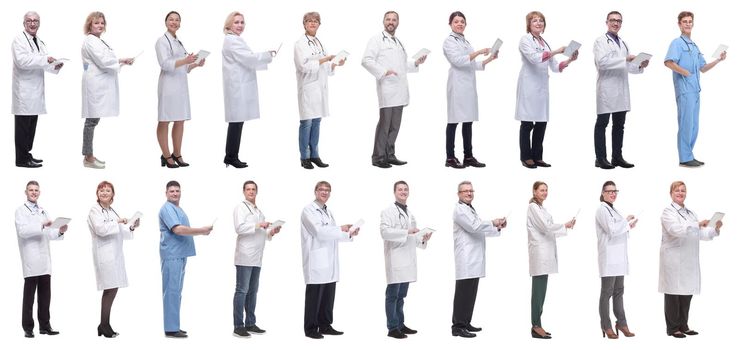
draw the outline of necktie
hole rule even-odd
[[[40,51],[40,50],[37,39],[34,35],[33,40],[33,41],[38,51]]]

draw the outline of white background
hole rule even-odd
[[[47,115],[40,118],[33,154],[46,160],[40,170],[13,167],[13,116],[2,117],[0,205],[0,255],[3,267],[0,271],[0,337],[13,348],[90,347],[130,348],[144,344],[162,348],[289,346],[333,348],[364,347],[499,346],[569,348],[575,345],[708,347],[727,344],[736,337],[737,285],[728,275],[735,273],[734,180],[735,93],[737,36],[725,30],[736,15],[717,2],[577,1],[518,1],[501,5],[477,1],[458,1],[453,4],[418,1],[308,1],[258,2],[214,1],[183,4],[179,1],[72,2],[40,1],[7,3],[0,15],[1,41],[9,45],[22,27],[23,13],[34,9],[42,15],[39,33],[53,56],[71,59],[58,76],[46,75]],[[702,244],[703,294],[694,299],[690,325],[702,334],[683,341],[665,337],[662,295],[657,292],[661,210],[669,204],[669,182],[680,179],[688,182],[688,207],[707,219],[715,210],[728,212],[721,238]],[[328,204],[341,224],[364,218],[367,223],[354,243],[340,245],[342,276],[337,288],[334,325],[347,335],[316,341],[302,337],[304,290],[300,256],[299,217],[301,208],[313,199],[313,187],[317,180],[330,180],[334,190]],[[606,31],[605,15],[614,8],[624,13],[622,35],[635,55],[644,50],[655,57],[643,75],[631,76],[632,109],[627,118],[624,155],[636,168],[605,171],[593,167],[592,129],[595,118],[595,77],[591,43]],[[516,80],[521,63],[516,44],[525,31],[525,14],[537,8],[547,16],[546,40],[555,48],[575,39],[583,44],[579,61],[551,79],[551,120],[545,142],[545,160],[555,165],[549,169],[526,170],[518,162],[518,123],[514,119]],[[396,153],[410,164],[386,170],[369,166],[378,108],[373,78],[359,65],[367,40],[381,30],[382,14],[390,8],[401,13],[398,34],[410,56],[424,46],[432,51],[419,73],[410,76],[411,105],[407,107]],[[20,318],[23,281],[13,222],[13,211],[24,202],[24,184],[33,178],[41,183],[40,204],[54,215],[73,218],[66,240],[52,243],[53,266],[52,325],[63,332],[58,336],[23,340]],[[474,155],[489,165],[485,169],[444,169],[445,90],[448,66],[440,46],[449,33],[448,15],[457,9],[467,14],[466,37],[476,49],[491,45],[498,36],[504,41],[499,58],[478,74],[480,121],[474,125]],[[412,284],[406,306],[407,324],[421,333],[401,342],[386,337],[384,306],[385,281],[381,240],[377,228],[380,211],[392,202],[392,184],[399,178],[411,183],[410,207],[420,225],[438,229],[427,250],[419,252],[419,282]],[[509,226],[500,238],[488,240],[488,277],[481,280],[473,324],[485,328],[474,341],[449,336],[455,273],[450,226],[458,182],[471,179],[476,189],[475,208],[486,218],[509,215]],[[222,166],[226,126],[223,116],[220,52],[224,17],[235,9],[246,14],[245,39],[254,50],[282,49],[268,71],[259,73],[262,119],[245,124],[240,157],[251,165],[242,171]],[[193,166],[174,170],[158,167],[160,153],[155,137],[158,71],[153,45],[164,30],[164,15],[174,8],[183,16],[178,36],[189,51],[211,50],[206,64],[189,75],[193,119],[186,124],[183,155]],[[309,171],[299,167],[296,137],[298,125],[292,45],[302,34],[302,14],[315,9],[323,16],[318,36],[330,54],[343,49],[351,54],[345,67],[339,67],[330,83],[331,117],[322,121],[321,156],[331,167]],[[614,180],[621,191],[616,206],[624,215],[642,213],[630,241],[631,274],[626,279],[625,303],[629,324],[638,337],[607,342],[600,337],[597,307],[599,287],[593,217],[603,181]],[[266,247],[257,310],[258,324],[269,332],[263,337],[246,340],[232,338],[232,300],[234,283],[232,210],[243,198],[240,185],[249,178],[259,182],[258,204],[270,220],[285,219],[285,229]],[[80,98],[82,27],[88,12],[104,11],[108,24],[103,38],[123,58],[145,50],[133,66],[120,72],[121,116],[102,120],[95,133],[95,155],[109,163],[104,171],[82,168]],[[124,216],[143,211],[142,225],[125,248],[130,287],[119,291],[111,322],[121,336],[113,341],[96,337],[100,293],[96,291],[86,216],[94,202],[96,184],[103,180],[114,182],[117,192],[114,208]],[[684,8],[696,12],[694,38],[708,59],[718,44],[730,45],[729,58],[703,77],[701,128],[695,154],[708,165],[696,170],[677,167],[675,102],[670,71],[661,64],[670,41],[679,35],[676,16]],[[185,342],[163,338],[157,212],[164,200],[165,183],[173,178],[182,183],[182,205],[194,226],[207,225],[218,217],[212,236],[196,238],[198,256],[189,259],[182,305],[182,327],[191,333]],[[566,221],[581,208],[576,229],[559,241],[560,273],[551,278],[542,322],[555,338],[547,343],[529,338],[530,279],[527,273],[525,210],[535,179],[550,183],[550,198],[544,203],[558,222]],[[10,111],[11,54],[0,55],[0,110]]]

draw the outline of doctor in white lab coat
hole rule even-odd
[[[699,249],[700,240],[707,241],[717,237],[722,226],[722,220],[718,221],[714,227],[709,227],[709,220],[699,221],[695,212],[686,208],[684,204],[686,196],[686,185],[681,181],[676,181],[671,184],[670,192],[672,203],[664,209],[661,216],[662,234],[660,253],[659,280],[659,292],[664,294],[664,308],[667,334],[677,338],[683,338],[687,335],[694,335],[699,334],[688,326],[688,317],[692,296],[701,292],[701,279]]]
[[[301,166],[306,169],[314,169],[313,164],[319,167],[325,167],[329,165],[321,161],[318,147],[321,118],[329,116],[328,91],[328,76],[333,75],[336,66],[342,66],[346,60],[343,59],[336,63],[333,62],[335,55],[327,55],[323,45],[315,35],[322,21],[318,12],[309,12],[303,15],[303,22],[305,33],[294,43],[294,63],[296,68],[297,92],[300,122],[299,131],[299,147]]]
[[[595,64],[598,72],[596,95],[597,113],[597,118],[594,130],[594,144],[596,156],[595,166],[604,169],[611,169],[617,166],[631,169],[634,165],[624,160],[622,156],[622,147],[626,114],[630,109],[630,97],[628,77],[628,73],[635,74],[641,73],[650,61],[634,62],[635,56],[630,54],[628,45],[618,33],[622,25],[622,15],[617,11],[612,11],[607,16],[606,23],[608,31],[596,39],[593,48]],[[611,164],[606,157],[605,130],[611,116],[613,121],[612,130],[612,149]]]
[[[477,94],[476,71],[484,70],[486,65],[497,58],[498,52],[491,53],[489,48],[474,51],[473,47],[465,38],[464,33],[466,26],[466,17],[461,11],[451,13],[448,23],[452,31],[445,40],[443,47],[443,52],[450,65],[447,84],[447,115],[448,123],[446,129],[446,159],[445,166],[461,169],[468,166],[479,167],[485,167],[484,163],[478,162],[473,155],[472,148],[472,122],[478,121],[478,99]],[[462,164],[455,156],[455,134],[458,122],[463,124],[462,133],[464,149],[464,158]],[[489,57],[481,61],[474,60],[481,55]]]
[[[13,57],[12,92],[12,98],[11,113],[15,115],[15,164],[19,167],[35,168],[40,167],[43,160],[34,158],[31,153],[33,146],[38,118],[38,114],[46,114],[44,76],[45,72],[57,74],[62,67],[64,63],[52,64],[55,60],[52,56],[49,56],[44,41],[37,37],[37,32],[40,26],[40,17],[36,12],[30,11],[25,14],[23,20],[24,30],[16,36],[11,46]]]
[[[260,118],[258,88],[256,70],[266,70],[276,53],[275,51],[253,52],[241,36],[244,30],[245,23],[244,16],[238,12],[232,12],[226,18],[223,31],[225,35],[222,52],[222,64],[225,120],[228,124],[224,162],[227,166],[231,165],[237,168],[245,168],[248,164],[239,160],[239,154],[243,124],[246,121]]]
[[[407,206],[409,191],[408,184],[404,181],[397,181],[394,185],[395,202],[390,206],[381,212],[380,225],[380,232],[384,242],[384,252],[387,286],[385,294],[385,309],[387,321],[388,336],[399,339],[406,338],[408,334],[416,334],[417,331],[406,326],[403,309],[404,299],[407,295],[410,282],[415,282],[417,278],[416,248],[425,249],[428,241],[431,237],[431,232],[424,234],[419,234],[416,221]]]
[[[122,65],[130,65],[134,63],[134,58],[126,58],[118,59],[111,48],[100,36],[106,31],[107,23],[103,12],[93,12],[88,15],[84,28],[85,36],[81,51],[84,71],[82,81],[82,118],[84,118],[82,155],[84,155],[83,163],[85,167],[97,169],[105,168],[105,163],[94,156],[93,151],[93,144],[94,130],[101,118],[119,116],[119,97],[118,74]]]
[[[301,244],[304,280],[306,284],[304,324],[304,332],[307,337],[315,339],[323,338],[323,335],[340,335],[344,333],[332,328],[333,318],[333,308],[336,284],[339,278],[338,242],[351,242],[359,232],[359,228],[350,231],[351,225],[337,226],[332,214],[325,205],[330,198],[331,186],[327,181],[319,181],[315,187],[315,200],[303,208],[301,216]]]
[[[414,61],[409,61],[404,45],[395,33],[399,23],[399,14],[394,11],[389,11],[384,14],[383,25],[384,31],[376,35],[368,41],[362,61],[362,65],[375,78],[380,112],[379,120],[376,128],[373,152],[371,160],[373,165],[382,168],[389,168],[393,165],[403,165],[408,163],[398,159],[395,154],[395,142],[399,132],[402,118],[403,108],[409,104],[409,94],[407,73],[418,72],[418,66],[426,60],[426,54]]]
[[[101,300],[101,317],[97,335],[103,335],[108,338],[114,337],[118,335],[112,328],[110,324],[110,316],[112,305],[119,288],[123,288],[128,286],[123,249],[123,240],[133,239],[133,230],[139,225],[138,219],[129,225],[127,218],[119,216],[117,212],[111,207],[115,194],[114,185],[106,180],[97,185],[97,203],[90,210],[87,222],[92,238],[93,261],[96,275],[97,289],[103,292]]]
[[[37,310],[40,334],[55,335],[59,333],[51,328],[50,321],[50,315],[49,310],[51,295],[50,277],[51,273],[51,258],[49,240],[61,240],[67,229],[67,224],[57,228],[51,227],[52,218],[37,202],[40,195],[40,188],[38,182],[32,180],[27,183],[25,191],[26,202],[15,211],[15,223],[21,259],[24,282],[24,287],[22,307],[22,325],[26,338],[34,338],[34,325],[33,314],[34,294],[37,294],[38,302]]]
[[[541,317],[547,288],[548,274],[558,273],[558,263],[556,239],[567,234],[567,230],[572,228],[575,224],[575,218],[563,224],[554,223],[552,217],[542,205],[548,194],[548,187],[546,183],[538,181],[533,184],[533,195],[528,206],[527,219],[529,266],[529,272],[532,279],[531,318],[532,327],[531,334],[533,338],[544,339],[550,339],[552,335],[542,328]]]
[[[616,328],[629,338],[635,335],[629,330],[623,306],[624,278],[628,273],[627,241],[629,237],[629,230],[635,226],[637,220],[632,214],[624,217],[613,207],[618,191],[613,181],[608,181],[603,184],[600,198],[601,204],[595,214],[595,227],[597,238],[599,273],[601,280],[601,289],[599,303],[599,312],[601,323],[602,335],[614,339],[618,338],[618,334],[613,331],[609,314],[609,300],[612,299],[614,313],[617,319]]]
[[[549,76],[548,69],[553,72],[561,72],[573,61],[578,57],[577,49],[570,58],[558,63],[553,56],[565,52],[565,47],[561,47],[553,51],[549,45],[541,36],[545,32],[546,23],[544,15],[537,11],[532,11],[526,15],[527,34],[520,39],[519,48],[522,59],[522,67],[518,76],[515,119],[521,121],[519,138],[520,148],[520,158],[522,165],[528,168],[547,167],[551,165],[543,161],[543,149],[542,145],[549,116]]]
[[[472,316],[480,278],[485,277],[485,264],[486,238],[500,236],[502,230],[506,225],[506,218],[501,218],[490,220],[482,220],[478,215],[472,204],[474,197],[474,191],[471,182],[465,180],[459,184],[457,193],[459,200],[453,213],[453,229],[455,264],[455,276],[456,280],[452,322],[452,335],[467,338],[475,337],[475,333],[483,329],[471,325]]]
[[[265,242],[271,240],[274,235],[280,232],[281,226],[272,227],[272,223],[266,221],[263,212],[256,206],[256,198],[258,191],[258,186],[254,181],[248,180],[243,185],[243,192],[245,199],[234,208],[233,214],[234,228],[237,235],[234,259],[234,263],[236,267],[236,286],[233,301],[233,309],[234,335],[240,337],[249,337],[250,333],[259,334],[266,332],[256,325],[255,308]]]
[[[177,36],[177,32],[180,28],[181,18],[179,12],[171,11],[165,16],[165,23],[167,30],[156,42],[155,47],[158,62],[161,69],[158,82],[158,113],[157,138],[162,154],[160,159],[162,167],[175,168],[182,166],[190,166],[182,158],[181,152],[184,129],[184,122],[191,119],[191,115],[188,84],[188,75],[193,68],[204,66],[205,58],[196,63],[198,57],[193,53],[188,54],[183,44]],[[173,122],[172,134],[173,148],[170,154],[168,132],[170,122]]]

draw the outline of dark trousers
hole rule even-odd
[[[227,162],[236,160],[239,158],[239,154],[243,124],[243,122],[229,122],[228,125],[224,162]]]
[[[547,123],[548,122],[533,122],[521,121],[519,138],[520,150],[520,161],[533,160],[543,160],[543,144]],[[531,142],[530,139],[530,132],[531,134]]]
[[[472,278],[470,279],[456,280],[453,307],[452,328],[464,328],[470,325],[474,309],[477,293],[479,281],[479,278]]]
[[[37,315],[40,329],[46,329],[51,328],[50,323],[50,314],[49,309],[50,305],[51,293],[50,275],[43,275],[39,276],[25,277],[22,307],[22,326],[25,331],[32,331],[34,327],[33,312],[34,294],[37,294],[38,302]]]
[[[463,122],[462,132],[464,153],[464,158],[468,158],[473,157],[472,148],[472,122]],[[447,159],[455,158],[455,136],[457,125],[457,123],[448,123],[446,130],[446,155]]]
[[[328,327],[333,323],[333,311],[335,295],[336,282],[322,284],[306,284],[304,319],[304,331],[306,335],[317,332],[321,329]]]
[[[603,330],[611,329],[611,321],[609,313],[609,300],[612,299],[613,311],[617,319],[616,324],[617,327],[622,327],[627,326],[626,318],[623,305],[624,283],[624,276],[610,276],[608,277],[601,277],[601,289],[599,303],[599,311],[601,326]]]
[[[542,326],[541,317],[543,310],[547,287],[548,275],[541,275],[537,276],[532,276],[531,308],[531,322],[533,327],[537,326],[540,327]]]
[[[665,294],[664,299],[664,309],[666,324],[666,330],[669,335],[679,331],[684,332],[690,329],[687,324],[689,315],[689,312],[692,295],[679,295]]]
[[[596,159],[606,159],[606,151],[605,130],[609,122],[610,114],[613,122],[611,138],[612,140],[612,150],[611,159],[618,159],[622,158],[622,150],[624,130],[624,126],[626,118],[626,111],[609,113],[602,114],[598,114],[594,129],[594,144]]]
[[[409,287],[409,282],[389,284],[388,283],[385,294],[385,309],[387,321],[387,327],[389,331],[402,328],[405,320],[403,309],[404,303],[404,299],[407,295]]]
[[[403,106],[380,108],[379,119],[376,129],[372,159],[372,162],[381,162],[396,159],[395,154],[395,142],[399,132],[402,119]]]
[[[15,159],[16,163],[23,163],[31,160],[31,155],[30,153],[32,149],[35,136],[38,117],[37,115],[15,115],[15,145],[16,157]]]

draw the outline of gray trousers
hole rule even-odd
[[[599,302],[599,311],[602,329],[611,329],[611,322],[609,312],[609,299],[612,298],[613,312],[617,319],[616,324],[617,327],[623,326],[627,326],[627,323],[623,306],[624,280],[624,276],[612,276],[608,277],[601,277],[601,290]]]
[[[93,155],[93,146],[94,128],[98,125],[100,118],[86,118],[83,129],[83,136],[82,155]]]
[[[379,120],[376,129],[372,159],[373,162],[385,162],[395,158],[395,142],[398,135],[402,119],[403,106],[391,107],[381,108],[379,112]]]

